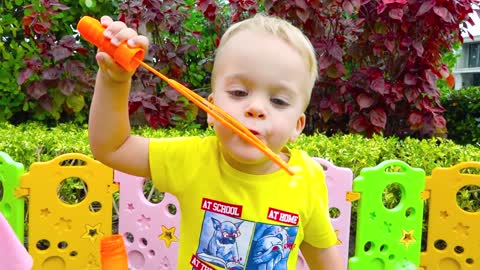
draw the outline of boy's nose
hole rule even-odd
[[[257,107],[253,106],[250,106],[245,112],[245,117],[252,117],[261,119],[265,119],[266,114],[265,113],[264,111]]]

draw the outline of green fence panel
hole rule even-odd
[[[349,270],[385,270],[416,269],[413,265],[418,266],[420,261],[422,226],[424,202],[421,195],[425,185],[425,173],[422,169],[412,168],[403,161],[395,160],[387,160],[376,166],[362,169],[359,176],[355,178],[352,191],[361,193],[358,207],[356,236],[355,255],[349,259]],[[387,187],[395,192],[385,192]],[[399,198],[394,205],[394,198]],[[391,197],[395,193],[400,195]],[[386,198],[387,193],[391,198]]]

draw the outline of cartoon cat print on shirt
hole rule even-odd
[[[239,228],[243,221],[235,223],[228,221],[222,222],[212,217],[212,220],[215,232],[209,242],[206,252],[207,254],[221,258],[227,262],[239,262],[238,248],[236,240],[241,234]]]

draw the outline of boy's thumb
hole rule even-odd
[[[113,60],[107,53],[99,51],[96,55],[96,59],[98,64],[102,70],[106,70],[111,69],[114,67],[115,63]]]

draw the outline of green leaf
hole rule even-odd
[[[74,112],[78,112],[82,110],[85,105],[85,101],[83,96],[77,95],[70,95],[69,97],[68,95],[66,102],[69,108],[71,108]]]

